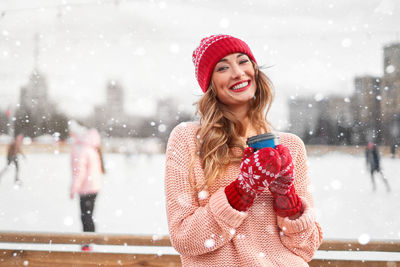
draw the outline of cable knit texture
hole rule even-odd
[[[223,176],[217,178],[213,185],[206,190],[199,191],[196,186],[204,183],[204,175],[200,159],[197,154],[196,141],[196,133],[199,123],[189,122],[178,125],[172,132],[168,142],[166,156],[166,171],[165,184],[167,213],[170,236],[174,248],[180,253],[183,266],[278,266],[308,266],[307,262],[311,260],[322,241],[322,231],[314,216],[312,195],[307,190],[310,182],[307,174],[306,155],[304,144],[297,136],[287,133],[280,133],[280,143],[288,147],[292,154],[295,167],[295,178],[294,183],[297,193],[302,199],[304,210],[303,214],[296,220],[291,220],[277,216],[273,209],[273,199],[271,194],[267,189],[258,196],[247,212],[242,212],[232,208],[227,199],[224,188],[237,178],[240,172],[239,163],[229,165]],[[241,153],[235,149],[233,153]]]

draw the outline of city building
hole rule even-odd
[[[381,108],[383,123],[386,127],[383,127],[383,135],[386,139],[385,143],[392,145],[395,144],[400,144],[400,43],[393,43],[384,47],[384,74],[382,78],[382,95]]]
[[[288,102],[290,108],[289,111],[289,131],[303,138],[307,138],[308,135],[312,135],[315,131],[317,126],[317,122],[319,117],[319,112],[317,106],[317,101],[313,97],[309,96],[310,97],[301,97],[291,98]]]
[[[105,103],[94,107],[94,126],[101,131],[106,132],[110,135],[125,135],[121,132],[126,132],[127,124],[129,119],[124,109],[124,92],[123,88],[120,83],[115,80],[109,80],[106,85],[106,92]]]
[[[382,94],[381,77],[368,76],[363,76],[355,77],[354,82],[355,90],[352,98],[353,100],[353,110],[356,128],[363,132],[364,138],[367,141],[381,142],[382,136],[381,130],[382,128],[382,117],[381,106]]]
[[[289,101],[290,126],[289,130],[303,138],[308,143],[339,144],[364,144],[369,141],[373,141],[380,144],[395,145],[400,145],[400,43],[395,43],[384,46],[383,50],[384,58],[384,74],[383,77],[367,75],[354,77],[354,93],[350,96],[328,96],[319,100],[315,97],[305,97],[293,99]]]

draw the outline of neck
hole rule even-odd
[[[248,107],[238,106],[240,107],[230,107],[230,111],[238,120],[242,124],[244,132],[242,134],[245,136],[243,137],[247,136],[247,134],[250,128],[252,128],[249,119],[248,114],[247,116],[248,111]]]
[[[260,131],[262,130],[258,129],[255,129],[247,119],[248,124],[247,122],[247,125],[245,127],[245,136],[243,136],[247,138],[253,136],[254,136],[261,133]]]
[[[249,116],[245,116],[244,118],[243,116],[241,120],[240,118],[240,122],[242,123],[244,129],[243,136],[244,138],[248,138],[248,137],[256,135],[260,133],[260,129],[255,129],[248,117]]]
[[[233,114],[242,124],[244,130],[243,134],[243,138],[248,138],[248,137],[263,133],[265,131],[262,129],[258,129],[254,128],[249,119],[248,115],[248,107],[241,106],[235,108],[231,107],[230,110]]]
[[[266,125],[266,129],[257,127],[255,125],[254,126],[247,115],[240,120],[244,128],[244,133],[243,137],[247,137],[246,138],[260,134],[271,131],[269,130],[271,129],[267,126]]]

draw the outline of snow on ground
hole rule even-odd
[[[377,188],[376,192],[372,192],[372,184],[368,170],[366,168],[365,159],[362,155],[356,156],[337,153],[332,153],[324,156],[309,158],[309,171],[312,182],[312,188],[314,196],[318,220],[321,224],[323,228],[325,238],[338,238],[343,239],[348,238],[357,239],[362,243],[366,242],[370,239],[400,239],[400,223],[398,211],[400,210],[400,158],[393,159],[388,157],[383,157],[381,162],[384,175],[388,180],[391,187],[391,192],[387,194],[385,186],[377,174],[376,179]]]
[[[322,226],[325,238],[357,239],[361,242],[367,242],[371,239],[400,239],[400,221],[398,215],[400,208],[400,159],[382,158],[383,170],[392,188],[391,192],[387,193],[382,182],[377,180],[377,191],[373,193],[369,174],[366,169],[364,157],[338,153],[332,153],[321,156],[309,157],[309,172],[312,184],[309,190],[313,190],[318,220]],[[69,154],[37,154],[27,154],[26,159],[22,159],[20,176],[23,182],[22,187],[16,187],[13,182],[14,169],[10,168],[0,181],[0,231],[81,232],[78,199],[69,200],[69,188],[71,176]],[[121,154],[105,154],[105,161],[108,172],[104,179],[103,189],[99,195],[95,212],[97,232],[158,235],[168,234],[165,210],[164,189],[164,180],[165,156],[161,154],[151,156],[139,155],[129,157]],[[5,163],[5,159],[0,165],[0,170]]]

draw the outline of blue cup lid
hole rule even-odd
[[[252,144],[263,141],[271,139],[278,139],[279,137],[279,136],[272,133],[265,133],[263,134],[262,134],[250,137],[247,139],[246,143],[249,147]]]

